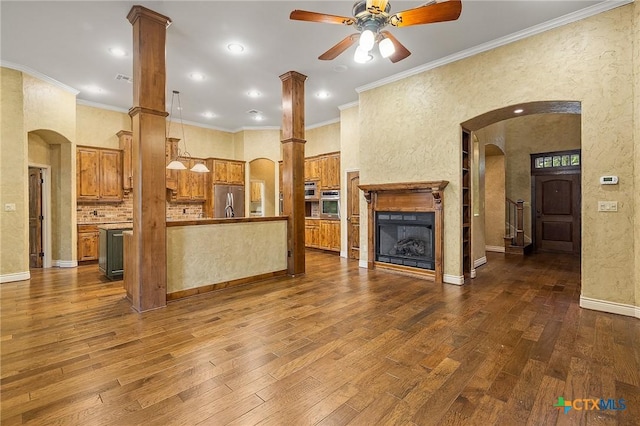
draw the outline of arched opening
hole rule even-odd
[[[28,133],[28,163],[32,172],[34,168],[43,171],[43,184],[39,198],[42,204],[42,236],[43,258],[42,266],[47,267],[54,266],[69,267],[76,266],[75,241],[75,224],[76,220],[75,211],[75,169],[73,147],[70,141],[62,135],[54,131],[46,129],[38,129]],[[31,241],[32,224],[30,219],[30,239]],[[28,175],[31,192],[31,180]]]
[[[522,224],[523,244],[522,249],[512,251],[522,255],[532,249],[535,242],[536,213],[531,208],[535,203],[531,164],[532,154],[580,149],[581,143],[581,107],[578,101],[542,101],[512,105],[488,112],[462,123],[463,130],[472,136],[473,145],[468,148],[471,193],[468,223],[472,226],[469,235],[472,241],[463,248],[463,254],[465,275],[475,276],[475,268],[486,262],[486,251],[510,252],[513,247],[504,237],[511,236],[508,231],[507,198],[514,201],[522,200]],[[578,215],[575,225],[579,228],[580,220]]]
[[[275,216],[277,203],[275,183],[276,179],[276,169],[274,161],[264,158],[258,158],[249,162],[249,212],[250,216]]]

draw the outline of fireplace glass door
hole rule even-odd
[[[430,270],[435,270],[434,247],[434,228],[435,212],[426,212],[407,213],[401,212],[376,212],[376,261]]]

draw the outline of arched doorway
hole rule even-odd
[[[578,101],[542,101],[512,105],[488,112],[462,123],[464,141],[467,145],[467,170],[462,170],[461,175],[469,174],[468,181],[470,205],[466,210],[468,216],[462,220],[472,228],[467,232],[470,242],[463,245],[463,268],[465,277],[474,277],[478,266],[486,262],[486,251],[500,251],[495,243],[495,229],[504,229],[506,224],[498,210],[505,210],[504,202],[501,207],[495,205],[500,183],[495,181],[495,168],[502,162],[504,169],[504,199],[523,200],[524,238],[526,244],[533,244],[535,237],[532,228],[532,198],[531,155],[536,153],[579,149],[581,144],[581,107]],[[496,149],[502,152],[502,158],[490,154],[500,154]],[[494,169],[487,171],[488,163]],[[487,183],[487,177],[493,181]]]

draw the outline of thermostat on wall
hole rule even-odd
[[[605,185],[609,185],[618,184],[618,177],[616,176],[601,176],[600,179],[600,184]]]

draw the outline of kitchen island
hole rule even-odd
[[[201,219],[179,221],[171,220],[166,223],[167,241],[167,297],[168,301],[286,274],[287,264],[287,217],[277,217]],[[136,299],[135,273],[131,273],[131,283],[125,273],[125,286],[129,298]],[[125,235],[125,252],[134,239],[134,234]],[[127,263],[125,270],[130,267]]]

